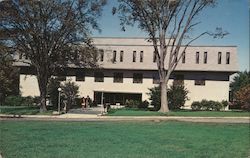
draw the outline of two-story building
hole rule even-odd
[[[149,98],[148,93],[150,88],[158,85],[159,80],[156,62],[156,58],[154,54],[152,43],[143,38],[108,38],[101,37],[93,39],[94,44],[100,51],[99,61],[100,69],[90,69],[68,68],[66,74],[66,79],[70,79],[79,85],[80,96],[88,96],[97,101],[98,104],[101,104],[101,98],[104,97],[106,102],[113,104],[124,104],[127,99],[148,100]],[[186,50],[184,55],[178,64],[175,71],[172,75],[169,84],[171,84],[174,79],[183,80],[185,86],[189,92],[189,101],[186,102],[185,106],[190,106],[193,101],[199,101],[203,99],[219,101],[224,100],[229,100],[229,76],[238,71],[237,54],[237,46],[189,46]],[[35,96],[39,95],[39,91],[36,77],[29,72],[27,67],[21,64],[19,65],[21,69],[20,80],[20,87],[23,96]]]

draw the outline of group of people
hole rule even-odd
[[[85,97],[87,98],[83,97],[82,96],[81,104],[82,106],[82,110],[84,110],[90,107],[90,104],[91,100],[89,96]]]

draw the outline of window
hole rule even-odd
[[[177,63],[177,62],[178,58],[177,60],[178,56],[177,52],[175,52],[173,56],[174,58],[174,62]]]
[[[143,51],[141,51],[140,54],[140,62],[143,62]]]
[[[182,59],[182,63],[185,63],[186,54],[187,53],[183,52]]]
[[[94,76],[95,78],[95,82],[104,82],[104,74],[101,72],[95,72]]]
[[[230,52],[227,52],[226,55],[226,64],[230,64]]]
[[[113,62],[116,62],[116,51],[113,51]]]
[[[176,85],[183,85],[184,83],[184,75],[174,75],[174,79],[173,84]]]
[[[136,62],[136,51],[133,51],[133,62]]]
[[[120,62],[123,62],[123,59],[124,51],[120,51]]]
[[[207,64],[207,52],[204,52],[204,64]]]
[[[84,72],[80,72],[80,71],[76,73],[76,81],[85,81],[85,73]]]
[[[205,86],[205,79],[198,79],[200,80],[195,80],[195,85],[204,86]]]
[[[196,52],[196,64],[199,64],[199,52]]]
[[[133,83],[142,83],[143,81],[143,74],[139,73],[134,73],[133,76]]]
[[[104,50],[102,48],[100,51],[99,49],[100,57],[100,61],[103,62],[104,58]]]
[[[153,62],[156,62],[157,58],[156,54],[157,56],[157,54],[154,50],[153,55]]]
[[[113,82],[116,83],[123,83],[123,73],[114,73],[114,78]]]
[[[58,76],[56,77],[58,81],[66,81],[66,76]]]
[[[153,84],[159,84],[160,82],[159,75],[158,74],[154,74],[153,77]]]
[[[221,52],[218,52],[218,64],[221,64]]]

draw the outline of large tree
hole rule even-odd
[[[34,67],[36,71],[40,93],[41,100],[40,111],[46,111],[46,96],[48,80],[58,68],[62,68],[66,66],[71,66],[77,64],[83,66],[95,66],[95,59],[96,55],[94,55],[95,50],[91,43],[91,29],[95,29],[100,30],[96,19],[101,16],[102,7],[106,4],[106,0],[18,0],[0,1],[0,8],[1,12],[0,17],[0,29],[9,35],[9,37],[1,40],[5,40],[14,50],[30,60],[24,60],[22,61]]]
[[[197,17],[206,7],[210,7],[215,5],[215,0],[119,0],[119,6],[113,8],[113,14],[118,13],[121,21],[122,29],[125,30],[125,25],[132,25],[137,24],[140,29],[144,31],[148,34],[148,39],[152,42],[154,49],[154,53],[156,53],[157,65],[158,70],[160,79],[161,95],[161,107],[159,111],[164,112],[169,112],[167,97],[166,93],[167,87],[168,82],[172,73],[175,69],[178,63],[186,49],[191,43],[205,34],[212,35],[215,37],[222,37],[227,34],[217,27],[215,34],[207,31],[202,32],[193,38],[189,33],[201,22],[197,21]]]

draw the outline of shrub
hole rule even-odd
[[[18,96],[10,95],[11,96],[7,96],[5,99],[5,105],[10,106],[21,106],[24,100],[24,98],[19,95]]]
[[[138,106],[139,109],[147,109],[149,105],[149,102],[145,100],[146,101],[141,102]]]
[[[184,106],[185,102],[188,100],[187,93],[188,95],[188,91],[183,84],[175,84],[171,86],[170,85],[170,89],[168,89],[167,93],[168,97],[168,101],[169,109],[171,110],[180,109],[181,106]],[[151,91],[147,94],[150,96],[151,103],[154,107],[154,110],[157,111],[160,109],[161,103],[161,95],[160,88],[158,85],[157,87],[151,88],[148,90]]]
[[[196,111],[201,110],[201,106],[202,107],[200,102],[196,101],[194,101],[191,106],[192,110]]]
[[[37,104],[34,102],[34,97],[28,96],[27,97],[23,97],[23,100],[22,105],[27,106],[33,106]]]
[[[230,103],[226,100],[222,100],[221,103],[223,107],[224,110],[229,104]]]
[[[91,107],[97,107],[97,102],[94,100],[95,101],[91,101],[90,106]]]
[[[184,106],[185,102],[188,100],[187,93],[188,95],[188,90],[185,88],[183,84],[175,84],[171,85],[169,90],[168,91],[168,99],[169,109],[173,110],[178,109],[180,109],[181,106]]]
[[[126,107],[131,108],[138,108],[138,107],[140,103],[140,101],[136,100],[127,100],[125,104],[126,104]]]
[[[69,80],[69,81],[66,82],[61,86],[62,90],[62,95],[66,100],[67,105],[66,107],[66,111],[67,111],[71,108],[73,104],[76,104],[75,100],[78,96],[79,90],[79,86]]]
[[[160,87],[158,86],[156,87],[150,88],[149,91],[151,91],[147,94],[151,97],[149,98],[151,101],[151,105],[155,106],[154,107],[154,110],[157,111],[160,109],[161,105],[161,96]]]
[[[203,99],[205,100],[200,101],[202,102],[194,101],[191,106],[192,110],[196,110],[194,111],[200,110],[211,111],[209,110],[220,111],[222,109],[223,105],[221,102],[209,100],[210,101]]]

